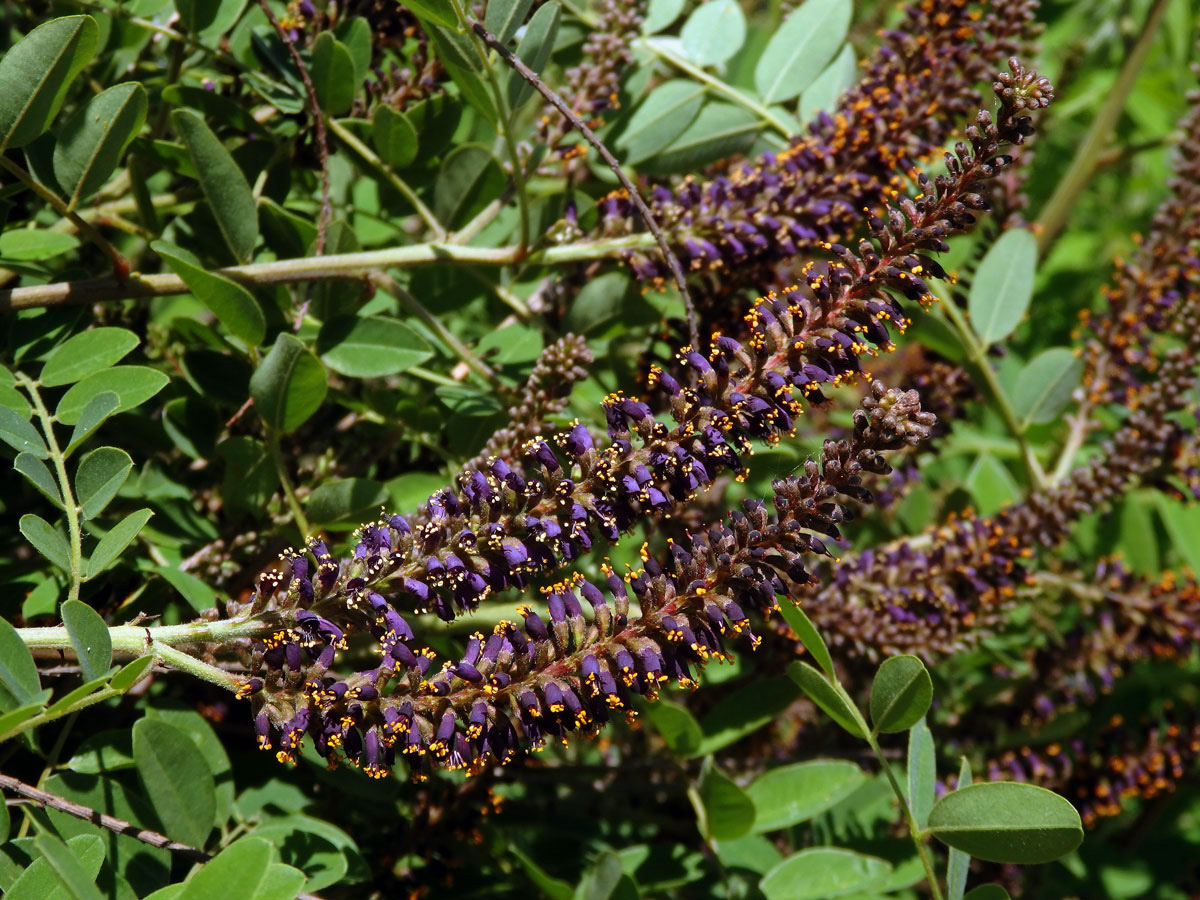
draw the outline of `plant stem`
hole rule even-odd
[[[374,271],[395,267],[410,267],[445,262],[461,262],[480,265],[501,266],[514,264],[523,258],[519,247],[481,248],[438,242],[431,242],[380,250],[280,260],[216,269],[215,273],[236,280],[249,287],[295,282],[360,278]],[[124,280],[108,277],[0,290],[0,313],[22,309],[61,305],[79,305],[186,293],[188,289],[181,278],[173,274],[134,275]],[[655,247],[656,241],[651,233],[642,233],[614,238],[550,246],[526,255],[526,261],[549,265],[618,257],[623,253]]]
[[[1060,179],[1054,192],[1041,211],[1035,231],[1039,257],[1043,257],[1066,223],[1079,196],[1093,175],[1104,152],[1107,143],[1123,111],[1160,24],[1170,4],[1170,0],[1156,0],[1147,17],[1137,41],[1132,48],[1087,133],[1081,142],[1064,176]]]
[[[50,414],[41,397],[37,382],[17,370],[14,375],[21,386],[30,396],[44,436],[54,468],[67,520],[70,558],[70,583],[67,600],[78,600],[83,579],[82,562],[82,539],[80,521],[80,508],[74,496],[66,467],[66,461],[54,431],[54,417]]]
[[[665,61],[746,109],[752,112],[786,139],[791,139],[794,129],[774,114],[766,107],[681,57],[663,47],[656,41],[643,39],[641,43]]]
[[[446,240],[446,232],[433,213],[412,188],[402,179],[376,154],[335,118],[329,117],[327,121],[328,127],[339,140],[375,170],[394,188],[406,198],[433,234],[436,242]]]
[[[373,283],[386,292],[397,298],[407,310],[418,318],[428,327],[466,364],[468,368],[493,388],[497,387],[496,375],[477,355],[460,340],[429,310],[415,297],[391,277],[382,273],[372,277]]]
[[[975,366],[979,371],[992,402],[1018,446],[1025,469],[1033,490],[1042,490],[1046,485],[1046,476],[1026,437],[1025,429],[1018,419],[986,355],[986,348],[979,339],[952,298],[941,298],[940,308],[951,322]]]
[[[107,256],[112,264],[118,279],[127,277],[131,267],[127,259],[93,226],[68,207],[55,193],[39,183],[22,168],[5,156],[0,155],[0,165],[11,174],[23,185],[52,207],[61,216],[71,221],[81,233]]]
[[[887,778],[897,798],[913,843],[921,860],[934,900],[943,900],[943,895],[933,861],[905,794],[894,775],[888,762],[875,737],[868,732],[867,741]]]
[[[496,105],[497,127],[506,146],[512,168],[512,176],[517,195],[521,229],[519,247],[522,258],[530,243],[530,226],[529,205],[522,162],[512,132],[512,119],[515,111],[509,109],[507,101],[502,92],[485,46],[472,29],[470,20],[460,0],[450,0],[461,27],[469,37],[482,63]]]
[[[311,531],[310,524],[299,501],[295,488],[281,451],[279,435],[274,429],[268,429],[267,446],[281,483],[286,501],[302,540],[308,537]]]

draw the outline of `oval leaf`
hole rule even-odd
[[[716,751],[736,741],[769,723],[798,697],[796,686],[787,677],[774,677],[755,681],[733,692],[716,704],[705,714],[700,722],[704,737],[692,755],[702,756]]]
[[[852,735],[861,738],[866,738],[866,732],[859,723],[857,711],[853,709],[825,676],[812,666],[802,662],[795,662],[788,667],[788,674],[804,691],[812,701]]]
[[[371,479],[355,478],[324,483],[312,491],[306,502],[306,510],[312,523],[321,525],[351,520],[360,521],[388,501],[388,493],[383,485]]]
[[[1035,864],[1053,861],[1075,850],[1083,840],[1082,824],[1078,812],[1066,799],[1046,789],[1028,784],[1012,782],[991,782],[972,785],[947,793],[934,806],[928,817],[928,830],[941,841],[976,858],[996,863]]]
[[[287,333],[282,333],[250,379],[250,391],[259,414],[270,427],[283,432],[291,431],[309,418],[321,406],[327,390],[326,373],[321,363],[298,339]]]
[[[505,178],[499,164],[486,148],[478,144],[465,144],[458,147],[445,158],[439,170],[434,187],[434,211],[439,221],[451,227],[462,225],[504,190]]]
[[[1018,375],[1013,391],[1012,402],[1014,412],[1026,427],[1031,424],[1046,424],[1054,421],[1070,402],[1074,391],[1081,381],[1083,370],[1083,362],[1072,349],[1064,347],[1055,347],[1043,351],[1027,363]]]
[[[755,89],[766,105],[781,103],[799,95],[813,83],[834,58],[845,39],[851,19],[852,3],[847,0],[807,0],[787,17],[768,43],[755,68]]]
[[[488,0],[484,22],[486,29],[490,32],[502,43],[507,44],[512,38],[523,23],[532,5],[532,0]]]
[[[82,458],[75,476],[76,497],[84,519],[93,518],[103,510],[124,484],[132,467],[132,460],[126,452],[114,447],[101,447],[89,453]]]
[[[120,408],[120,397],[113,391],[101,391],[90,399],[79,414],[78,419],[73,429],[67,446],[63,455],[69,455],[110,416]]]
[[[233,335],[253,346],[258,345],[265,338],[266,322],[262,309],[252,293],[245,287],[230,279],[204,268],[196,258],[185,251],[162,242],[155,242],[150,246],[184,282],[193,295],[210,310],[221,324]]]
[[[317,349],[326,365],[343,375],[354,377],[379,377],[402,372],[424,362],[433,356],[433,351],[422,337],[410,327],[395,319],[380,317],[356,317],[348,316],[332,319],[323,326],[317,338]]]
[[[625,163],[635,165],[653,156],[678,138],[694,120],[703,103],[705,92],[704,86],[688,79],[676,79],[657,86],[634,112],[622,133],[615,143],[618,148],[625,151]]]
[[[123,667],[112,677],[109,683],[110,687],[114,690],[122,693],[128,690],[142,679],[155,662],[155,658],[152,654],[135,659]]]
[[[767,900],[814,900],[840,897],[865,891],[885,883],[893,867],[884,860],[846,850],[833,848],[812,848],[793,855],[782,861],[763,877],[758,886]]]
[[[809,819],[832,807],[851,794],[866,780],[866,774],[854,763],[843,760],[814,760],[769,770],[751,783],[747,791],[755,807],[754,832],[765,832],[786,828]]]
[[[644,162],[642,169],[651,174],[669,174],[690,171],[721,159],[748,150],[762,127],[757,117],[743,107],[728,103],[711,102],[704,106],[688,128],[662,152]]]
[[[0,681],[20,706],[34,702],[41,689],[38,672],[30,651],[15,629],[7,620],[0,618]]]
[[[669,701],[661,700],[646,705],[643,715],[653,724],[671,750],[682,755],[691,755],[700,745],[703,735],[700,725],[687,709]]]
[[[50,898],[69,897],[75,900],[98,900],[101,896],[94,882],[105,859],[105,846],[102,838],[93,834],[78,834],[64,842],[44,831],[33,840],[39,855],[11,885],[5,894],[6,900],[46,900]]]
[[[358,85],[354,60],[348,48],[327,31],[322,31],[315,39],[312,50],[311,76],[320,106],[331,115],[343,115],[351,108]]]
[[[238,885],[238,894],[247,897],[259,897],[264,886],[272,860],[271,846],[265,841],[256,837],[245,837],[227,847],[188,880],[175,900],[229,900],[230,885]]]
[[[167,834],[176,840],[199,847],[204,845],[216,821],[215,785],[213,775],[202,754],[187,734],[165,723],[150,719],[141,719],[133,726],[133,753],[139,778]]]
[[[49,452],[41,435],[31,422],[9,407],[0,406],[0,439],[18,451],[28,453],[39,459],[48,459]]]
[[[557,0],[549,0],[541,6],[530,20],[516,48],[516,55],[536,74],[540,75],[549,60],[557,37],[561,8]],[[515,70],[509,73],[508,94],[510,108],[515,111],[533,94],[534,88]]]
[[[87,562],[86,579],[92,579],[114,562],[135,538],[153,514],[150,509],[143,509],[130,514],[123,519],[101,538]]]
[[[108,627],[104,620],[93,608],[78,600],[67,600],[61,609],[62,618],[86,681],[91,681],[102,678],[108,671],[112,658],[112,645]]]
[[[45,496],[59,509],[63,508],[62,499],[57,481],[44,462],[29,452],[20,452],[14,462],[14,469],[22,474]]]
[[[34,514],[24,514],[19,521],[19,529],[26,538],[40,553],[57,566],[65,571],[71,571],[70,549],[66,539],[42,518]]]
[[[979,266],[971,286],[968,303],[971,325],[983,343],[989,345],[1008,336],[1016,327],[1029,307],[1037,263],[1037,247],[1035,238],[1029,230],[1019,228],[1004,232],[988,251]]]
[[[969,872],[970,862],[970,856],[957,849],[951,848],[948,854],[946,881],[947,900],[962,900]],[[972,783],[972,777],[970,763],[964,755],[961,762],[956,788],[964,788]]]
[[[93,373],[71,387],[59,401],[55,414],[59,422],[68,425],[74,425],[81,421],[84,411],[96,396],[106,392],[115,394],[119,401],[114,413],[133,409],[159,392],[169,381],[168,376],[154,369],[144,366],[120,365]]]
[[[145,89],[135,81],[110,87],[76,110],[57,135],[53,156],[54,177],[68,197],[68,208],[72,209],[96,192],[112,175],[125,149],[144,123],[147,110],[147,99]]]
[[[780,604],[781,613],[791,629],[795,632],[805,649],[825,673],[831,678],[836,678],[831,657],[826,645],[816,628],[802,608],[797,604],[788,600]]]
[[[136,334],[123,328],[99,327],[74,335],[52,351],[45,361],[39,380],[43,386],[50,387],[72,384],[96,372],[116,364],[138,345],[139,339]]]
[[[698,788],[698,794],[702,805],[704,830],[709,838],[719,840],[733,840],[749,832],[754,822],[755,808],[750,798],[730,779],[712,764],[711,759],[706,762]]]
[[[70,16],[55,19],[40,25],[19,41],[0,58],[0,152],[29,143],[45,131],[56,114],[71,82],[93,56],[99,32],[96,22],[89,16]]]
[[[924,716],[931,703],[933,691],[930,675],[920,659],[910,654],[888,658],[878,669],[873,682],[870,699],[870,714],[876,732],[888,733],[908,730]]]
[[[227,245],[238,262],[245,262],[250,256],[258,237],[257,209],[252,191],[241,169],[200,115],[188,109],[175,109],[171,114],[172,124],[187,149],[202,189]]]
[[[830,111],[836,108],[841,97],[854,83],[857,71],[856,58],[853,48],[847,44],[824,70],[803,92],[797,110],[799,118],[802,123],[810,121],[822,110]]]
[[[932,735],[923,719],[910,729],[907,753],[907,764],[908,798],[911,811],[919,827],[924,828],[935,799],[936,781],[936,761]]]
[[[687,58],[702,66],[718,65],[729,59],[741,48],[746,36],[746,21],[740,6],[735,0],[710,0],[697,8],[688,18],[681,31],[682,49]]]
[[[372,117],[372,140],[376,151],[385,164],[394,169],[401,169],[409,165],[416,159],[419,143],[418,133],[407,115],[386,105],[378,105]]]
[[[984,884],[974,888],[965,895],[963,900],[1011,900],[1010,896],[1006,889],[1000,885],[996,884]]]

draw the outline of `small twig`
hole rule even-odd
[[[295,43],[274,14],[265,0],[259,0],[259,5],[288,51],[297,68],[305,88],[314,122],[317,145],[321,170],[321,206],[318,223],[314,255],[321,256],[324,252],[327,231],[332,214],[330,195],[329,155],[328,144],[323,115],[311,77]]]
[[[123,282],[130,274],[130,263],[97,229],[72,210],[55,194],[37,181],[18,165],[0,154],[0,164],[22,184],[51,206],[58,214],[71,221],[78,230],[108,257],[114,268],[114,274],[118,282]]]
[[[130,837],[154,847],[171,852],[194,862],[203,863],[210,861],[214,856],[195,847],[174,841],[162,834],[139,827],[131,823],[27,784],[7,775],[0,774],[0,787],[26,798],[43,807],[47,807],[102,827],[120,835]],[[307,893],[300,893],[296,900],[322,900],[318,896]]]
[[[624,172],[616,159],[584,121],[570,109],[563,99],[499,41],[479,22],[471,19],[470,23],[475,33],[567,119],[599,154],[619,180],[655,238],[674,277],[684,303],[690,340],[694,348],[701,350],[698,320],[682,267],[637,188]]]

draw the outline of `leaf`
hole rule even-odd
[[[165,579],[189,604],[198,613],[215,607],[217,602],[217,595],[204,581],[189,573],[170,566],[160,566],[155,571]]]
[[[685,4],[685,0],[649,0],[641,27],[643,35],[651,35],[663,30],[672,24],[682,12]]]
[[[378,377],[400,373],[423,363],[433,356],[433,351],[421,335],[399,320],[380,316],[347,316],[332,319],[324,324],[317,338],[317,351],[327,366],[343,375],[362,378]]]
[[[9,230],[0,235],[0,258],[10,261],[25,262],[41,262],[75,249],[81,245],[79,239],[73,235],[39,229],[22,228]]]
[[[625,164],[635,165],[653,156],[679,137],[693,121],[703,104],[705,93],[704,86],[687,79],[675,79],[657,86],[638,107],[614,144],[625,152]]]
[[[688,128],[675,141],[653,158],[645,161],[641,170],[653,174],[670,174],[694,170],[716,161],[749,149],[762,126],[757,117],[743,107],[724,102],[710,102],[704,106]]]
[[[49,458],[49,452],[41,435],[31,422],[6,406],[0,406],[0,439],[18,451],[28,453],[39,459]]]
[[[303,423],[322,405],[327,389],[326,373],[322,364],[298,339],[287,333],[281,333],[250,379],[250,391],[259,414],[270,427],[283,432],[291,431]]]
[[[1009,893],[1001,885],[995,884],[984,884],[974,888],[965,895],[963,900],[1011,900]]]
[[[697,790],[701,806],[702,829],[707,838],[719,840],[732,840],[747,834],[754,823],[755,807],[749,796],[714,765],[709,757],[705,762]]]
[[[116,168],[127,146],[144,124],[148,104],[145,90],[138,82],[126,82],[108,88],[77,109],[57,135],[53,155],[54,175],[59,187],[68,195],[68,208],[73,209],[107,182]]]
[[[258,237],[257,209],[252,191],[242,171],[220,141],[198,114],[188,109],[176,109],[171,112],[172,124],[186,148],[197,173],[198,180],[226,243],[237,262],[244,262],[250,257]]]
[[[98,327],[76,334],[57,347],[46,359],[38,380],[43,387],[54,387],[74,383],[96,372],[114,365],[139,345],[138,335],[123,328],[109,327]]]
[[[76,498],[84,519],[90,519],[102,512],[124,484],[132,467],[132,460],[126,452],[114,447],[102,447],[90,452],[81,459],[74,479]]]
[[[685,756],[693,755],[700,745],[703,737],[701,726],[688,710],[678,704],[664,700],[645,704],[643,717],[650,721],[672,751]]]
[[[5,894],[6,900],[44,900],[71,895],[44,848],[35,842],[40,838],[53,836],[43,833],[33,840],[41,853],[9,887]],[[92,891],[96,891],[94,881],[105,860],[105,841],[97,835],[83,834],[69,838],[60,852],[56,847],[51,853],[67,852],[84,876],[92,881]],[[85,894],[76,896],[91,897],[95,895]],[[61,845],[58,838],[52,838]]]
[[[19,529],[29,542],[46,558],[64,571],[71,571],[71,551],[66,539],[47,522],[35,514],[24,514],[19,521]]]
[[[186,883],[182,892],[178,896],[178,900],[230,900],[230,885],[236,885],[239,896],[256,898],[267,876],[271,861],[271,846],[264,840],[251,836],[239,839],[224,849],[206,865],[196,871]]]
[[[484,22],[485,27],[500,43],[507,44],[515,35],[517,31],[524,22],[532,5],[532,0],[488,0]]]
[[[969,872],[970,856],[962,851],[951,848],[948,855],[946,880],[947,886],[947,895],[946,900],[962,900]],[[956,788],[964,788],[972,783],[972,777],[970,763],[964,755],[961,762]]]
[[[94,54],[99,30],[94,18],[82,15],[56,18],[37,27],[8,50],[0,60],[0,152],[25,145],[46,131],[58,111],[69,85]]]
[[[919,828],[924,828],[935,798],[936,772],[936,762],[932,734],[923,719],[910,729],[907,756],[908,799],[911,811]]]
[[[987,252],[980,264],[971,286],[968,302],[968,310],[972,327],[982,342],[989,345],[1008,336],[1016,327],[1029,307],[1037,263],[1037,244],[1031,232],[1021,227],[1005,231]]]
[[[888,658],[881,664],[874,677],[870,698],[870,712],[875,732],[888,733],[906,731],[922,719],[930,706],[933,690],[931,679],[922,661],[914,655],[901,655]]]
[[[405,0],[405,5],[419,16],[426,18],[438,24],[452,28],[458,28],[458,23],[452,6],[444,0]]]
[[[115,561],[135,538],[154,513],[148,509],[142,509],[128,515],[102,537],[88,559],[85,579],[94,578]]]
[[[79,746],[66,764],[66,768],[74,772],[86,774],[95,774],[132,768],[136,765],[132,755],[132,733],[130,729],[122,728],[103,731],[88,736]]]
[[[813,83],[834,58],[846,37],[851,19],[852,3],[847,0],[808,0],[788,16],[772,36],[756,65],[754,76],[756,90],[765,105],[780,103],[798,96]]]
[[[21,726],[44,711],[53,692],[48,687],[38,694],[33,702],[8,711],[0,716],[0,736],[19,733],[24,730]]]
[[[64,714],[78,701],[98,691],[107,686],[107,669],[102,675],[85,682],[58,698],[46,711],[48,717],[53,717]]]
[[[754,833],[758,833],[782,829],[806,821],[831,808],[851,794],[868,779],[866,775],[855,763],[843,760],[813,760],[771,769],[755,779],[746,790],[755,807]]]
[[[322,525],[351,520],[360,520],[388,502],[387,489],[380,482],[364,478],[353,478],[323,483],[311,492],[306,502],[306,510],[313,525]]]
[[[1012,396],[1013,411],[1024,426],[1053,422],[1071,401],[1072,395],[1082,378],[1083,362],[1072,349],[1065,347],[1054,347],[1043,351],[1027,363],[1018,375]]]
[[[217,825],[223,825],[233,811],[234,789],[231,762],[219,737],[206,719],[194,710],[182,705],[170,705],[168,700],[147,708],[146,717],[163,722],[188,735],[202,755],[214,777],[215,787]]]
[[[843,94],[854,84],[857,71],[856,59],[853,47],[846,43],[837,55],[821,73],[802,93],[798,107],[798,115],[801,122],[806,123],[814,119],[821,110],[833,111]]]
[[[196,33],[212,24],[216,18],[221,5],[221,0],[172,0],[179,14],[181,23],[188,32]]]
[[[789,600],[780,604],[781,613],[788,625],[797,636],[806,650],[830,679],[837,680],[830,654],[822,637],[807,615],[799,605]]]
[[[860,738],[866,738],[866,731],[859,722],[857,711],[853,709],[830,681],[815,668],[803,662],[794,662],[788,668],[788,674],[804,691],[813,702],[849,733]]]
[[[376,107],[372,120],[372,139],[375,150],[384,163],[393,169],[402,169],[409,165],[416,159],[419,145],[419,137],[416,129],[407,115],[382,104]]]
[[[449,227],[456,227],[464,224],[504,190],[505,178],[499,164],[486,148],[478,144],[464,144],[452,151],[443,161],[434,184],[434,211],[438,220]]]
[[[775,677],[758,680],[741,688],[724,698],[705,714],[700,723],[705,738],[692,755],[703,756],[729,745],[769,723],[794,701],[798,695],[795,686],[785,677]]]
[[[138,658],[125,665],[113,676],[109,683],[113,690],[123,693],[139,682],[155,662],[155,655],[147,655]]]
[[[1029,784],[1012,782],[993,782],[972,785],[946,793],[934,806],[928,817],[928,830],[941,841],[972,856],[989,862],[1027,864],[1050,862],[1071,852],[1083,842],[1083,831],[1079,814],[1066,799],[1046,789]]]
[[[133,752],[139,778],[149,799],[167,834],[176,840],[202,848],[216,822],[215,786],[212,771],[189,734],[160,721],[144,717],[133,725]]]
[[[103,618],[90,606],[78,600],[68,600],[61,606],[61,615],[77,657],[85,680],[90,681],[102,678],[108,672],[112,659],[112,645],[108,627]]]
[[[521,59],[531,71],[538,75],[542,73],[553,51],[558,31],[561,8],[557,0],[547,0],[531,18],[516,48],[515,55]],[[534,93],[534,88],[517,71],[510,71],[507,92],[510,109],[517,110]]]
[[[0,683],[20,705],[31,704],[42,690],[36,665],[28,648],[15,629],[7,620],[0,618]]]
[[[521,866],[526,875],[539,891],[551,900],[573,900],[573,890],[567,882],[553,877],[548,874],[532,859],[514,843],[508,845],[508,853],[515,858]]]
[[[1021,495],[1021,490],[1006,466],[990,453],[981,452],[966,477],[965,484],[976,504],[976,511],[981,515],[990,515],[1017,501]]]
[[[710,66],[722,63],[731,58],[741,48],[746,36],[746,21],[740,6],[735,0],[709,0],[694,10],[683,25],[680,36],[683,53],[691,61],[702,66]]]
[[[207,307],[229,332],[251,346],[257,346],[265,338],[266,323],[263,311],[253,294],[246,288],[233,280],[204,268],[192,254],[161,241],[155,241],[150,246],[184,282],[193,296]]]
[[[253,830],[252,836],[262,838],[278,848],[283,862],[301,869],[307,877],[306,891],[317,891],[343,880],[350,868],[349,856],[357,856],[353,841],[343,832],[326,822],[303,815],[293,815],[270,819]]]
[[[59,486],[46,464],[29,452],[20,452],[14,462],[14,469],[22,474],[45,496],[59,509],[63,509],[63,504]]]
[[[64,456],[68,456],[120,407],[120,397],[113,391],[101,391],[90,399],[80,413],[64,452]]]
[[[97,395],[108,392],[116,394],[119,402],[114,412],[124,412],[137,407],[156,394],[170,382],[168,376],[152,368],[132,365],[119,365],[93,373],[71,387],[59,401],[55,414],[58,421],[67,425],[74,425],[82,421],[84,411]]]
[[[351,109],[359,83],[356,79],[357,74],[354,60],[348,48],[327,31],[321,31],[313,43],[310,73],[320,105],[330,115],[343,115]]]
[[[484,116],[486,120],[494,125],[497,121],[497,114],[490,91],[485,81],[487,69],[475,49],[471,37],[456,30],[430,24],[426,31],[432,40],[437,56],[465,100]],[[418,133],[425,134],[418,124]]]
[[[354,62],[356,84],[361,85],[369,73],[372,54],[372,34],[371,27],[367,20],[361,17],[351,17],[342,19],[334,28],[334,35],[348,50]]]
[[[804,850],[785,859],[766,874],[760,882],[759,887],[766,900],[813,900],[841,897],[869,890],[884,883],[893,867],[884,860],[843,849],[822,847]]]

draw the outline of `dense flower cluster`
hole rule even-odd
[[[958,0],[923,0],[906,8],[904,20],[894,29],[883,32],[880,50],[832,114],[823,114],[785,152],[766,154],[754,164],[743,164],[706,182],[688,178],[676,189],[657,187],[648,201],[658,222],[670,235],[682,262],[693,271],[710,273],[726,291],[749,285],[784,283],[796,277],[797,253],[819,249],[824,242],[846,240],[860,227],[864,209],[879,213],[923,161],[935,156],[979,102],[976,88],[1002,60],[1020,51],[1022,37],[1030,28],[1036,3],[1031,0],[999,0],[981,5]],[[631,227],[636,218],[629,199],[614,193],[603,203],[602,231],[613,233]],[[654,282],[670,278],[664,262],[654,254],[634,254],[629,261],[638,277]],[[1022,84],[1018,90],[1028,100],[1048,89],[1048,83]]]
[[[853,437],[826,443],[819,461],[810,460],[803,473],[774,482],[774,519],[762,501],[750,501],[705,533],[673,545],[661,562],[643,551],[644,568],[622,578],[607,566],[603,586],[578,576],[546,588],[547,619],[522,606],[523,625],[502,621],[490,635],[473,634],[461,658],[434,669],[435,653],[420,646],[407,619],[381,595],[359,583],[345,604],[315,597],[306,559],[295,557],[279,588],[287,592],[291,624],[253,647],[244,695],[254,695],[260,746],[292,760],[306,735],[331,764],[345,758],[373,776],[386,775],[400,755],[418,775],[428,766],[469,767],[492,761],[507,762],[523,747],[540,747],[547,737],[593,732],[619,712],[629,712],[633,693],[653,699],[664,684],[690,686],[707,660],[727,657],[726,638],[744,634],[752,647],[759,641],[749,628],[748,612],[764,616],[810,576],[803,557],[828,552],[820,535],[836,538],[849,515],[840,498],[870,501],[862,476],[888,472],[882,453],[925,439],[933,422],[913,392],[901,393],[876,384],[855,415]],[[342,678],[327,671],[353,630],[367,630],[379,645],[379,666]]]

